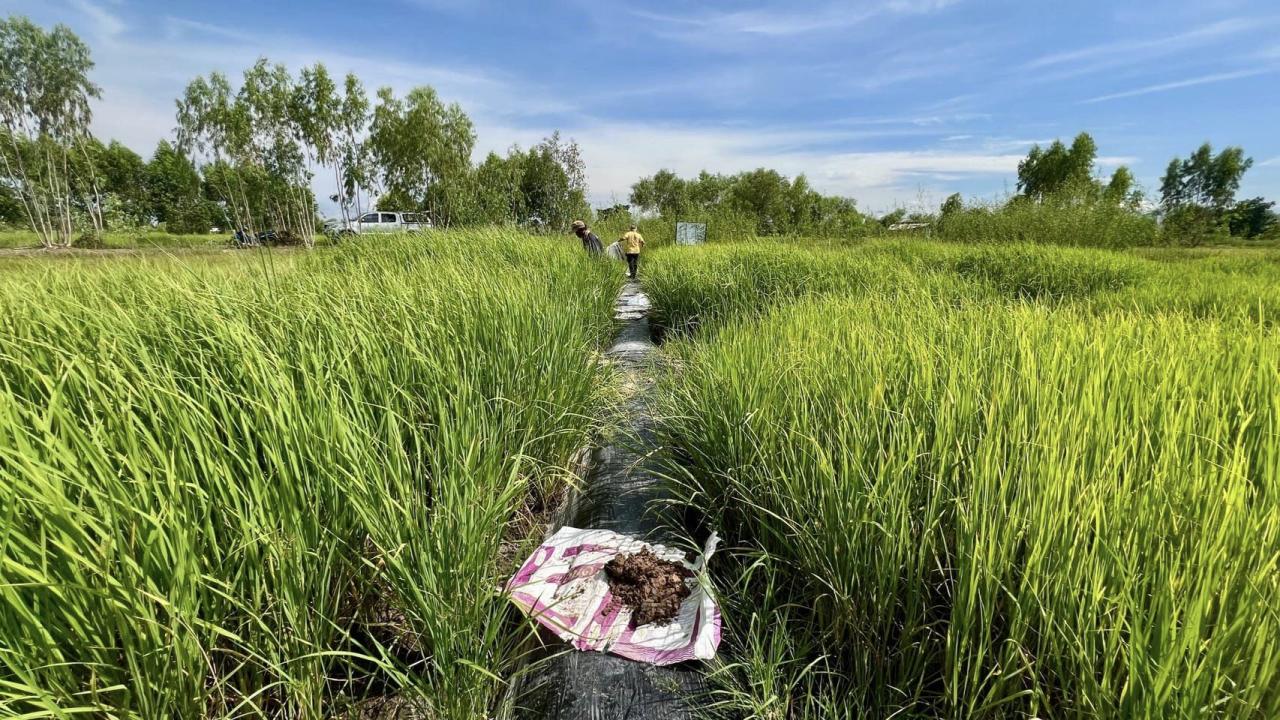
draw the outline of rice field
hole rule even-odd
[[[1274,251],[1109,251],[1045,246],[876,241],[849,245],[744,242],[648,253],[641,271],[665,345],[658,389],[661,438],[678,460],[667,469],[675,503],[697,509],[728,541],[714,564],[727,623],[721,661],[709,668],[716,694],[696,701],[709,717],[1267,718],[1280,716],[1280,258]],[[317,252],[211,252],[0,259],[0,715],[36,718],[503,717],[505,691],[526,660],[528,635],[498,589],[570,482],[573,457],[610,418],[616,384],[599,362],[622,272],[583,256],[577,242],[497,231],[459,231],[346,245]]]
[[[679,502],[701,508],[735,549],[722,554],[718,580],[729,624],[724,661],[712,671],[718,691],[708,710],[722,717],[797,718],[924,717],[973,718],[1266,718],[1280,716],[1280,342],[1274,319],[1280,307],[1280,268],[1273,254],[1163,256],[1048,247],[873,243],[839,249],[791,245],[745,245],[663,250],[650,258],[646,281],[673,369],[661,382],[661,436],[681,457],[668,474]]]
[[[587,440],[610,396],[595,354],[612,331],[611,306],[621,277],[565,243],[502,232],[478,231],[392,239],[317,253],[225,253],[144,258],[11,260],[0,265],[0,715],[30,718],[373,717],[396,706],[430,718],[483,718],[494,706],[519,658],[521,634],[497,588],[540,530],[533,523],[567,483],[570,458]]]

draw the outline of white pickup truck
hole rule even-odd
[[[349,223],[344,223],[340,220],[330,220],[325,223],[325,233],[333,237],[340,238],[366,234],[406,232],[415,232],[432,228],[432,223],[429,217],[421,213],[411,213],[379,211],[366,213]]]

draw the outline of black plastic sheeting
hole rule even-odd
[[[665,531],[654,511],[655,502],[662,499],[661,482],[645,467],[653,462],[655,449],[652,414],[649,407],[653,385],[649,357],[654,348],[648,320],[649,303],[636,282],[629,282],[620,293],[614,316],[622,323],[619,335],[608,355],[636,388],[625,405],[625,437],[595,450],[581,495],[567,517],[572,527],[607,529],[675,547],[679,539]],[[567,645],[548,633],[542,658],[525,678],[516,698],[515,718],[537,720],[553,718],[603,720],[658,720],[692,718],[691,708],[706,691],[699,664],[657,667],[601,653],[566,651]]]

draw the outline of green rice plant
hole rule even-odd
[[[1280,443],[1277,335],[1271,329],[1278,273],[1264,254],[1242,259],[1206,255],[1184,262],[1089,250],[1019,246],[1006,249],[917,242],[871,242],[839,251],[802,244],[665,250],[652,257],[646,281],[657,315],[682,331],[667,348],[681,374],[665,381],[663,435],[684,462],[672,471],[680,501],[702,509],[741,548],[720,564],[733,658],[714,672],[725,717],[846,717],[906,715],[961,717],[1269,717],[1277,712],[1277,548],[1280,513],[1274,501]]]
[[[917,285],[920,277],[887,246],[859,246],[859,251],[766,242],[665,249],[648,256],[642,278],[647,292],[655,301],[651,322],[662,331],[687,332],[704,325],[756,315],[778,305],[808,296],[838,294],[859,294],[872,287],[905,287]]]
[[[619,279],[611,267],[585,257],[571,245],[514,234],[476,231],[384,240],[313,254],[262,252],[120,260],[39,259],[0,278],[0,713],[32,717],[324,717],[362,714],[370,701],[396,701],[416,708],[421,717],[484,717],[517,660],[519,638],[511,634],[508,606],[496,589],[526,542],[527,519],[566,478],[565,464],[586,439],[605,399],[595,349],[611,330],[611,306]]]
[[[1171,248],[1163,247],[1133,249],[1132,254],[1145,259],[1158,261],[1165,265],[1193,266],[1198,269],[1208,269],[1231,274],[1257,274],[1274,273],[1280,265],[1280,252],[1272,248],[1213,248]]]
[[[1280,324],[1280,266],[1260,266],[1251,270],[1234,269],[1223,271],[1217,263],[1210,262],[1206,267],[1165,266],[1153,268],[1143,281],[1121,291],[1102,292],[1089,303],[1100,311],[1116,308],[1151,314],[1179,314],[1203,318],[1231,319],[1236,318],[1268,326]]]
[[[908,240],[877,240],[850,245],[803,242],[758,242],[660,250],[647,257],[644,283],[655,304],[653,321],[660,330],[681,333],[709,324],[754,316],[802,298],[816,296],[859,296],[869,292],[927,295],[933,302],[1049,302],[1093,308],[1097,312],[1120,309],[1153,314],[1177,313],[1206,318],[1245,318],[1271,325],[1280,315],[1280,262],[1268,251],[1184,251],[1187,257],[1171,257],[1164,251],[1145,250],[1137,253],[1031,245],[988,246]]]
[[[1143,274],[1144,268],[1138,261],[1123,255],[1076,249],[1016,245],[1007,247],[967,247],[959,252],[948,253],[946,268],[961,276],[989,284],[1002,294],[1027,299],[1057,299],[1085,297],[1106,290],[1119,290],[1134,284]]]
[[[115,249],[191,248],[224,247],[228,244],[230,233],[214,234],[174,234],[158,231],[140,229],[136,230],[106,232],[101,239],[101,247]],[[0,248],[40,248],[39,236],[30,230],[22,229],[0,230]]]
[[[811,298],[667,346],[681,371],[663,380],[661,434],[684,460],[671,474],[680,501],[704,510],[738,549],[738,562],[721,562],[730,627],[729,664],[718,670],[723,711],[767,717],[1273,717],[1280,713],[1280,434],[1280,337],[1258,324],[1035,302],[939,303],[926,291]]]

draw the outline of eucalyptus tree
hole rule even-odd
[[[525,155],[521,187],[527,212],[538,217],[552,228],[567,229],[573,219],[584,216],[590,212],[586,197],[585,167],[578,144],[573,140],[564,140],[557,131],[534,146]]]
[[[0,162],[8,185],[20,199],[29,225],[46,247],[71,245],[75,226],[71,168],[86,152],[91,116],[90,100],[100,97],[100,89],[87,76],[94,65],[88,47],[67,27],[59,24],[47,32],[20,16],[0,21],[0,129]],[[95,197],[81,206],[89,208],[96,230],[101,228],[101,201]]]
[[[322,66],[307,69],[296,83],[284,66],[261,58],[244,73],[242,84],[234,94],[226,77],[216,72],[193,80],[177,103],[178,143],[185,153],[206,158],[206,178],[236,226],[252,233],[269,226],[296,235],[310,246],[315,234],[316,204],[310,187],[312,163],[329,164],[335,156],[336,90]]]
[[[1239,147],[1228,147],[1215,155],[1210,143],[1205,143],[1186,159],[1175,158],[1171,161],[1162,180],[1162,203],[1167,210],[1183,206],[1197,206],[1208,209],[1219,215],[1224,215],[1232,206],[1244,175],[1253,166],[1253,160],[1245,156],[1243,149]]]
[[[336,192],[332,197],[339,206],[344,220],[349,220],[352,204],[359,213],[360,189],[368,185],[368,170],[364,140],[369,118],[369,101],[359,78],[351,72],[346,75],[341,91],[323,63],[302,69],[290,109],[300,136],[314,163],[333,174]]]
[[[472,171],[470,157],[476,138],[470,119],[456,103],[445,105],[432,87],[413,88],[404,99],[397,98],[390,87],[378,90],[378,103],[374,110],[368,140],[371,153],[381,172],[382,185],[388,195],[409,199],[417,208],[398,208],[426,210],[441,224],[446,226],[456,221],[458,208],[470,186],[468,177]]]
[[[475,177],[477,215],[483,221],[496,224],[513,224],[526,220],[528,216],[525,199],[521,189],[524,156],[518,147],[512,147],[505,158],[491,151],[476,170]]]
[[[941,206],[940,211],[940,217],[945,218],[964,211],[964,206],[963,199],[960,193],[953,193],[947,197]]]
[[[305,151],[308,163],[332,172],[341,195],[341,117],[343,100],[333,79],[324,65],[318,62],[310,67],[304,67],[294,88],[289,108],[290,118]],[[308,168],[305,174],[310,178],[312,171]],[[314,210],[309,214],[314,217]]]
[[[135,225],[143,222],[149,217],[146,187],[146,163],[140,155],[118,141],[113,140],[108,145],[94,144],[98,151],[97,162],[98,174],[111,213],[115,222],[124,222]]]
[[[207,77],[200,76],[190,82],[177,102],[176,150],[189,157],[194,167],[197,157],[203,158],[213,165],[238,163],[247,160],[248,134],[248,121],[237,111],[230,83],[224,74],[213,72]],[[237,173],[222,173],[216,180],[216,195],[222,203],[224,212],[233,227],[252,233],[256,232],[259,226],[251,207],[248,194]]]
[[[1032,147],[1027,157],[1018,164],[1018,190],[1033,200],[1042,200],[1068,192],[1076,192],[1093,186],[1093,169],[1097,154],[1097,145],[1088,133],[1080,133],[1073,141],[1069,148],[1059,140],[1055,140],[1047,149],[1042,149],[1038,144]]]
[[[363,142],[369,115],[369,102],[359,78],[352,73],[346,75],[341,92],[323,64],[319,63],[302,70],[295,94],[293,109],[296,124],[314,162],[322,168],[332,173],[336,191],[332,199],[338,204],[344,220],[350,220],[350,210],[353,204],[359,209],[359,190],[368,184],[366,154]]]
[[[353,205],[357,216],[362,213],[362,189],[371,189],[374,181],[374,173],[370,165],[370,153],[365,139],[370,121],[370,103],[363,84],[354,73],[348,73],[345,79],[339,122],[338,153],[338,202],[346,219],[350,219],[350,211]]]
[[[1215,154],[1210,143],[1205,143],[1185,159],[1174,158],[1168,166],[1161,185],[1161,207],[1165,231],[1175,240],[1184,244],[1198,244],[1212,235],[1230,232],[1230,224],[1236,196],[1244,174],[1253,166],[1253,160],[1247,157],[1241,147],[1229,147]]]
[[[676,218],[686,213],[692,203],[689,197],[689,182],[681,178],[673,171],[663,168],[650,177],[643,177],[632,185],[629,201],[640,208],[654,211],[665,218]]]
[[[315,229],[315,203],[310,187],[311,174],[308,169],[309,137],[300,120],[306,113],[306,108],[298,107],[296,85],[284,65],[271,63],[265,58],[261,58],[244,73],[244,80],[233,107],[236,115],[245,118],[249,129],[248,138],[249,164],[263,168],[271,180],[269,218],[275,227],[298,233],[309,246],[313,240]]]

